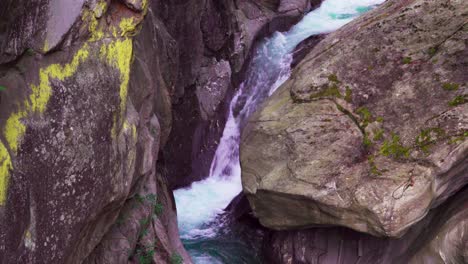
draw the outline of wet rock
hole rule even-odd
[[[284,1],[252,1],[248,0],[223,2],[207,0],[201,1],[192,0],[174,3],[159,1],[153,3],[154,9],[159,17],[167,26],[178,45],[180,71],[174,89],[174,122],[171,137],[163,151],[161,163],[169,172],[169,181],[172,188],[184,187],[195,181],[208,177],[210,165],[226,119],[226,110],[235,88],[242,79],[253,47],[258,40],[278,30],[286,30],[314,5],[321,1],[290,0]]]
[[[466,73],[467,43],[466,25],[463,19],[468,11],[468,5],[463,2],[415,1],[411,2],[387,1],[382,6],[329,35],[314,48],[297,67],[290,78],[263,106],[251,119],[243,134],[241,156],[243,186],[255,214],[263,225],[276,230],[296,229],[316,225],[338,225],[378,236],[401,237],[431,209],[442,203],[466,184],[468,109],[462,97],[468,92]]]

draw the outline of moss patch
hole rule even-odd
[[[371,113],[368,108],[364,107],[361,107],[357,109],[356,112],[360,117],[361,119],[361,124],[363,127],[367,127],[367,125],[373,121],[373,117]]]
[[[385,140],[384,143],[380,149],[379,153],[385,156],[390,157],[396,158],[409,157],[411,149],[411,148],[403,146],[400,141],[400,137],[392,132],[392,136],[390,140]]]
[[[464,104],[468,102],[468,94],[463,94],[465,95],[459,95],[454,98],[450,101],[448,103],[449,106],[453,107]]]
[[[327,97],[338,98],[342,98],[342,96],[336,83],[334,83],[330,85],[318,92],[310,95],[310,98],[311,100],[321,98]]]
[[[380,176],[382,175],[383,171],[378,168],[375,163],[375,156],[371,155],[369,157],[368,155],[368,160],[370,168],[370,171],[371,175]]]
[[[437,49],[436,47],[432,47],[428,49],[428,53],[430,57],[431,55],[431,57],[435,55],[437,53]]]
[[[383,139],[384,134],[384,130],[383,129],[379,129],[376,131],[375,132],[373,140],[375,141],[379,141]]]
[[[421,130],[420,134],[416,137],[415,144],[416,146],[426,153],[429,153],[429,149],[431,145],[433,145],[436,141],[438,139],[445,137],[445,132],[443,129],[436,127],[432,128],[429,128]]]
[[[455,83],[443,83],[442,88],[447,91],[454,91],[458,90],[459,86],[459,84]]]
[[[412,58],[410,57],[405,57],[402,59],[402,63],[405,64],[410,64],[412,62]]]
[[[455,143],[466,141],[464,140],[468,139],[468,131],[464,131],[464,132],[459,134],[459,135],[452,136],[450,139],[449,144],[457,144]]]
[[[328,77],[328,79],[330,82],[339,83],[340,83],[340,82],[336,74],[330,74]]]
[[[345,95],[344,100],[350,103],[352,100],[352,90],[348,87],[350,86],[346,86]]]

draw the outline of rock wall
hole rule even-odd
[[[0,47],[0,167],[0,263],[168,263],[191,262],[179,239],[174,202],[162,169],[155,166],[160,148],[167,141],[171,129],[172,115],[171,101],[179,67],[178,48],[162,22],[154,13],[148,1],[110,1],[101,0],[79,1],[2,1],[0,9],[5,16],[1,23]]]

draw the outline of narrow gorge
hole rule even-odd
[[[319,264],[468,263],[468,2],[464,0],[36,0],[3,0],[0,9],[0,264],[34,263],[237,264]]]

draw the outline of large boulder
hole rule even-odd
[[[173,40],[148,7],[148,1],[48,1],[44,0],[24,5],[23,1],[5,1],[5,8],[18,20],[8,19],[0,27],[10,33],[0,35],[3,48],[0,57],[3,63],[0,67],[0,263],[125,263],[139,259],[168,263],[173,259],[191,263],[179,239],[173,199],[162,174],[157,173],[156,162],[162,140],[167,141],[171,119],[170,90],[176,78],[177,64],[171,61],[177,54]]]
[[[243,187],[255,214],[264,226],[279,230],[302,228],[318,225],[338,225],[378,236],[401,237],[413,225],[422,219],[430,209],[436,207],[468,183],[468,68],[468,26],[465,19],[468,13],[468,4],[465,0],[448,2],[416,0],[412,1],[387,1],[383,5],[328,36],[311,51],[293,72],[291,78],[252,116],[243,133],[241,148],[241,159]]]

